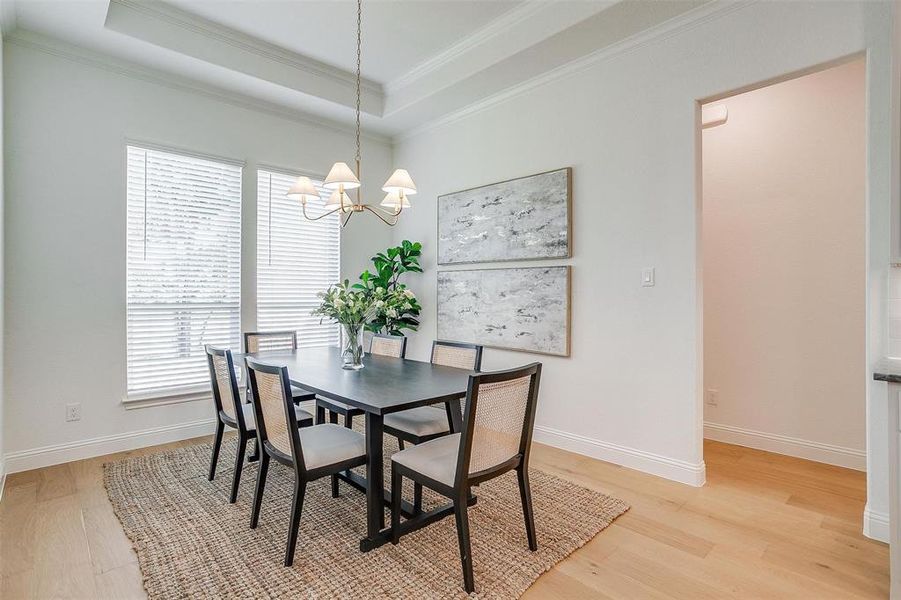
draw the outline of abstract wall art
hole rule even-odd
[[[570,304],[571,272],[569,266],[534,267],[443,271],[437,275],[437,332],[439,339],[466,341],[499,348],[555,355],[570,356]]]
[[[571,167],[547,172],[444,195],[438,197],[438,263],[442,265],[468,263],[538,259],[567,258],[571,256]]]

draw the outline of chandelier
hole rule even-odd
[[[356,174],[345,162],[335,162],[322,185],[327,189],[333,190],[324,207],[326,212],[316,216],[307,215],[307,201],[321,198],[319,192],[308,176],[300,176],[285,195],[290,199],[300,200],[304,217],[309,220],[315,221],[336,213],[344,215],[341,226],[346,226],[353,214],[369,211],[389,226],[395,225],[402,211],[410,207],[409,196],[416,193],[416,187],[408,172],[397,168],[381,189],[387,193],[379,206],[363,203],[361,197],[361,119],[361,46],[362,0],[357,0],[357,52],[356,75],[356,139],[356,152],[355,156]],[[355,200],[347,194],[347,190],[355,190]]]

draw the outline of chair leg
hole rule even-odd
[[[236,502],[241,476],[243,470],[247,439],[242,436],[239,439],[236,456],[235,467],[229,503],[234,503]]]
[[[316,418],[315,420],[316,424],[321,424],[325,423],[325,408],[317,403],[316,408]]]
[[[293,504],[290,519],[286,552],[284,564],[286,567],[292,566],[294,557],[305,492],[306,482],[298,480],[295,485]]]
[[[344,427],[350,429],[352,429],[352,423],[353,415],[348,412],[348,413],[344,415]]]
[[[332,498],[339,498],[339,482],[337,474],[333,474],[331,477],[331,490]]]
[[[402,497],[402,485],[403,477],[392,464],[392,476],[391,491],[392,495],[391,508],[391,526],[392,544],[398,544],[400,536],[400,525]]]
[[[398,442],[399,450],[404,450],[404,440],[400,438],[398,438]]]
[[[521,464],[517,469],[517,473],[524,517],[530,551],[534,551],[538,550],[534,520],[530,487],[527,467]]]
[[[211,462],[208,477],[211,482],[214,478],[218,459],[222,441],[224,430],[224,424],[221,420],[217,420],[217,423],[215,437],[212,452]]]
[[[471,550],[467,500],[468,493],[464,493],[454,500],[454,506],[458,538],[464,582],[464,588],[467,593],[472,593],[475,591]]]
[[[262,500],[270,459],[269,455],[264,452],[261,455],[259,463],[257,481],[253,503],[250,525],[252,529],[256,528],[258,523]]]
[[[259,444],[259,439],[255,436],[251,439],[253,439],[253,449],[252,453],[248,457],[248,462],[255,462],[259,460],[260,455]]]
[[[417,482],[414,482],[414,514],[418,514],[422,512],[422,505],[423,485]]]

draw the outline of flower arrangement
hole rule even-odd
[[[325,292],[320,292],[318,295],[321,300],[320,306],[315,309],[312,314],[331,319],[342,325],[365,325],[378,315],[379,309],[372,295],[365,291],[352,289],[347,279],[344,282],[330,286]]]

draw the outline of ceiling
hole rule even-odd
[[[356,51],[356,2],[343,0],[0,0],[0,22],[3,32],[58,52],[88,53],[93,61],[123,61],[120,68],[137,68],[246,99],[342,124],[353,122]],[[363,126],[371,132],[394,136],[468,107],[556,69],[685,15],[707,4],[707,0],[433,0],[363,0]]]
[[[384,84],[398,77],[516,6],[523,1],[433,0],[365,1],[363,17],[365,53],[362,70],[368,79]],[[357,7],[354,1],[327,1],[243,0],[224,2],[209,0],[170,0],[170,4],[189,12],[299,54],[304,55],[352,72],[356,65],[356,27]]]

